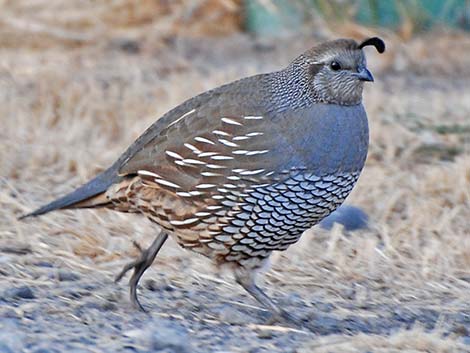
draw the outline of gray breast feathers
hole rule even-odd
[[[338,172],[353,172],[362,170],[367,154],[369,137],[368,132],[368,125],[366,113],[362,105],[350,106],[342,106],[327,104],[316,104],[307,108],[290,111],[286,111],[279,115],[274,116],[272,123],[275,128],[277,142],[275,152],[285,162],[278,165],[283,165],[285,169],[289,168],[302,167],[319,175],[332,174]]]

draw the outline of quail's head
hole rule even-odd
[[[309,85],[309,89],[314,98],[317,102],[321,102],[345,105],[355,105],[361,102],[364,82],[372,82],[374,79],[367,67],[366,59],[362,49],[366,46],[371,45],[375,47],[379,53],[385,52],[385,43],[379,38],[375,37],[366,40],[359,44],[355,41],[351,39],[341,39],[323,43],[309,50],[295,60],[292,65],[298,69],[302,70],[308,78]]]

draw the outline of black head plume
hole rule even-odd
[[[374,37],[364,40],[362,43],[358,45],[358,49],[362,49],[363,47],[371,45],[374,46],[379,53],[383,53],[385,50],[385,44],[383,40],[377,37]]]

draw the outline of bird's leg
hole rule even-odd
[[[119,282],[122,278],[129,270],[134,269],[134,271],[131,277],[129,282],[130,288],[130,298],[132,303],[135,307],[145,311],[143,307],[140,303],[137,296],[137,286],[140,279],[149,266],[150,267],[162,246],[168,238],[168,234],[164,232],[161,232],[147,249],[143,250],[138,245],[138,247],[141,252],[139,258],[125,265],[121,272],[115,277],[115,282]]]
[[[286,321],[291,322],[295,321],[289,314],[277,306],[268,295],[267,295],[256,285],[255,281],[256,275],[256,271],[242,270],[237,269],[235,272],[235,278],[237,283],[239,284],[261,304],[272,313],[272,317],[268,320],[267,324],[272,324],[278,321]]]

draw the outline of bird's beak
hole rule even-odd
[[[374,82],[374,79],[370,71],[366,68],[362,68],[356,75],[357,78],[361,81]]]

